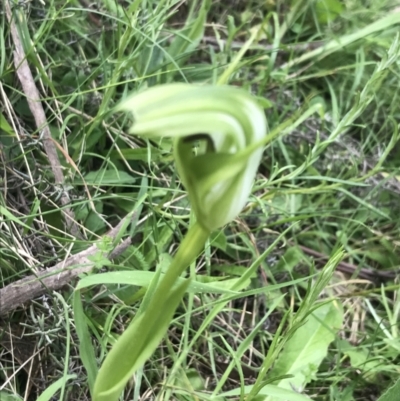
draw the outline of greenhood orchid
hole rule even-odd
[[[177,169],[183,184],[187,190],[191,204],[200,225],[208,231],[212,231],[232,221],[240,212],[247,201],[262,154],[262,147],[255,148],[250,154],[243,151],[263,139],[267,132],[266,118],[263,111],[246,91],[234,87],[224,86],[198,86],[187,84],[170,84],[152,88],[129,97],[120,104],[118,109],[132,112],[135,120],[130,132],[148,138],[167,136],[175,138],[174,155]]]
[[[266,121],[263,111],[245,91],[231,87],[197,86],[186,84],[171,84],[153,88],[130,97],[123,101],[117,109],[133,112],[135,122],[130,132],[149,138],[168,136],[175,138],[174,153],[177,169],[189,196],[197,220],[189,229],[171,263],[163,274],[158,270],[135,317],[107,355],[98,373],[93,386],[93,401],[116,401],[131,376],[152,354],[166,333],[170,321],[189,284],[190,279],[185,280],[179,285],[180,276],[202,251],[211,231],[228,223],[238,215],[247,201],[262,154],[262,146],[266,137]]]

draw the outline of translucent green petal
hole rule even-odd
[[[228,223],[236,217],[244,206],[251,191],[252,184],[262,155],[262,150],[257,148],[248,152],[243,152],[265,137],[267,128],[264,112],[246,92],[237,88],[226,86],[198,86],[187,84],[171,84],[152,88],[128,98],[119,106],[119,110],[127,110],[133,112],[134,124],[131,129],[132,133],[150,138],[155,137],[168,136],[176,138],[174,152],[178,172],[187,191],[194,211],[200,224],[208,230],[213,230]],[[198,152],[195,145],[197,138],[206,136],[206,145]],[[234,157],[237,153],[248,157]]]

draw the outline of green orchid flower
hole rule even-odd
[[[238,88],[226,86],[199,86],[187,84],[170,84],[155,87],[129,97],[120,104],[118,110],[133,112],[134,122],[130,132],[148,138],[167,136],[175,138],[174,151],[176,166],[182,182],[186,189],[198,222],[205,230],[212,231],[230,222],[240,213],[248,199],[262,155],[262,147],[256,147],[250,153],[245,151],[266,137],[267,127],[265,114],[249,94]]]
[[[134,112],[134,123],[131,132],[149,138],[168,136],[175,137],[174,152],[177,169],[189,196],[197,221],[189,229],[165,274],[158,270],[156,277],[146,292],[145,298],[131,323],[109,352],[96,376],[92,392],[94,401],[116,401],[132,374],[150,357],[167,331],[171,319],[191,280],[183,280],[183,284],[177,285],[184,271],[202,251],[211,231],[228,223],[238,215],[247,201],[262,154],[262,147],[265,142],[267,129],[266,121],[263,111],[245,91],[231,87],[197,86],[186,84],[171,84],[152,88],[128,98],[119,105],[118,110]],[[89,359],[85,365],[90,368]]]

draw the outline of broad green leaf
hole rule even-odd
[[[90,172],[84,176],[85,183],[89,185],[110,185],[133,184],[136,180],[136,178],[124,171],[113,170],[109,170],[103,169],[105,170],[93,171]],[[81,180],[77,179],[72,183],[75,185],[80,185],[84,183]]]
[[[218,232],[218,231],[210,235],[210,244],[214,247],[218,248],[224,251],[226,251],[227,245],[227,239],[225,233],[222,231]]]
[[[400,399],[400,379],[398,379],[396,383],[385,392],[378,400],[379,401],[399,401]]]
[[[304,261],[305,257],[304,253],[302,252],[300,248],[296,246],[293,246],[288,248],[278,263],[275,269],[280,272],[287,271],[292,272],[293,268],[299,264],[300,262]]]
[[[79,290],[90,286],[104,284],[119,284],[132,285],[142,287],[148,287],[155,276],[156,273],[145,271],[113,271],[115,272],[110,272],[95,274],[82,278],[77,285],[76,290]],[[203,293],[226,294],[238,294],[238,292],[230,290],[239,279],[229,279],[227,280],[219,281],[208,283],[204,283],[197,281],[192,281],[187,288],[187,292],[192,293]],[[180,285],[185,282],[185,278],[178,278],[175,284]],[[246,285],[250,285],[250,280],[248,280]]]
[[[91,210],[90,210],[85,220],[85,227],[92,232],[97,232],[104,228],[106,228],[106,223],[104,222],[104,218],[100,218],[101,214],[97,212],[98,213],[96,213]],[[96,202],[96,206],[98,206],[102,205],[102,202],[97,201],[99,202]],[[98,207],[95,208],[98,209]]]
[[[315,5],[315,9],[318,17],[318,20],[322,23],[326,23],[332,21],[338,17],[343,11],[343,6],[340,0],[317,0]]]
[[[360,347],[355,347],[346,341],[341,339],[340,343],[341,352],[349,358],[351,366],[359,371],[363,372],[364,379],[373,381],[377,373],[381,372],[382,368],[382,359],[378,358],[374,355],[368,349]]]
[[[184,388],[188,388],[188,386],[191,390],[200,391],[205,390],[205,379],[202,374],[198,370],[194,369],[189,369],[191,370],[186,371],[184,375],[178,377],[176,381],[176,385],[179,387]]]
[[[289,379],[282,379],[276,386],[287,389],[295,389],[301,393],[304,389],[306,384],[314,378],[320,364],[327,354],[329,344],[335,339],[335,335],[342,325],[343,313],[341,304],[337,301],[333,301],[318,308],[309,316],[305,324],[299,327],[292,337],[288,341],[271,371],[269,377],[288,375],[294,375]],[[272,396],[265,399],[267,401],[274,401],[280,399],[276,397]]]

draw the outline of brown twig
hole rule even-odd
[[[391,280],[395,279],[400,272],[392,271],[384,271],[376,270],[365,268],[360,268],[353,264],[346,262],[342,261],[337,265],[337,270],[347,274],[353,274],[358,272],[357,276],[360,278],[369,280],[374,282],[387,280]],[[324,260],[324,261],[329,260],[328,256],[321,253],[305,246],[299,245],[299,248],[303,250],[307,254],[314,257]]]
[[[0,290],[0,316],[6,314],[22,304],[38,297],[52,290],[58,290],[79,276],[80,274],[89,272],[93,267],[93,262],[89,261],[89,257],[99,252],[99,248],[94,244],[87,249],[76,254],[37,275],[31,275],[6,286]],[[131,238],[127,238],[112,251],[109,255],[104,255],[111,259],[115,258],[123,253],[131,243]],[[108,232],[106,236],[115,239],[125,221],[124,218],[119,224]]]
[[[44,110],[40,100],[40,95],[32,75],[21,40],[18,30],[15,24],[10,6],[9,1],[5,1],[5,6],[7,18],[10,25],[11,35],[15,46],[14,57],[14,63],[18,77],[20,81],[37,128],[42,134],[44,149],[47,155],[54,177],[56,184],[62,186],[64,183],[64,177],[57,151],[51,135]],[[68,207],[70,200],[68,193],[64,190],[60,199],[66,219],[66,226],[69,232],[74,236],[80,238],[81,236],[79,227],[75,220],[73,211]]]

